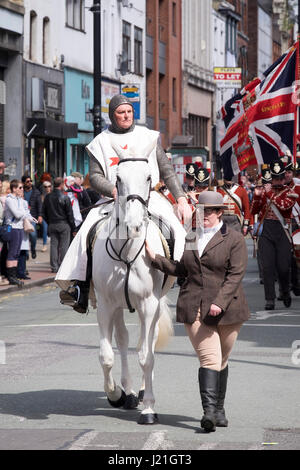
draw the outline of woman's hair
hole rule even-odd
[[[22,184],[21,180],[15,179],[13,179],[10,183],[10,189],[12,193],[14,188],[15,189],[18,188],[19,185]]]
[[[82,185],[85,189],[90,188],[90,186],[89,173],[87,173],[85,177]]]
[[[10,193],[10,182],[6,180],[2,182],[1,195],[6,195],[8,192],[8,188]]]

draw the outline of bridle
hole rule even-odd
[[[115,225],[110,232],[106,240],[106,250],[111,259],[121,262],[125,264],[127,269],[126,273],[124,289],[125,291],[125,297],[128,308],[132,314],[135,310],[132,306],[129,298],[128,287],[128,282],[129,278],[130,270],[133,264],[136,260],[140,254],[145,245],[146,235],[142,244],[140,248],[132,260],[128,261],[128,260],[122,258],[122,253],[125,247],[130,240],[128,236],[118,253],[112,244],[111,237],[112,233],[116,230],[119,225],[119,217],[117,217],[117,221]],[[151,177],[149,179],[149,188],[148,197],[146,200],[137,194],[131,194],[126,197],[126,202],[133,200],[137,200],[146,208],[148,213],[148,207],[150,196],[152,186]],[[144,162],[148,163],[148,160],[144,158],[126,158],[119,161],[118,165],[124,162],[132,161],[139,162]],[[119,192],[118,183],[118,179],[116,185],[118,193]],[[112,250],[113,254],[110,252]]]

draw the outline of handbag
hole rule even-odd
[[[11,240],[12,230],[12,226],[9,224],[3,223],[0,227],[0,240],[3,242],[8,242]]]
[[[35,230],[34,226],[31,223],[29,219],[25,218],[24,217],[23,223],[23,227],[25,232],[27,233],[34,232]]]

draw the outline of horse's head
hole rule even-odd
[[[151,180],[151,173],[147,158],[138,158],[124,158],[119,161],[117,172],[117,185],[120,223],[122,223],[126,226],[128,238],[136,238],[144,236],[143,228],[147,219],[147,209],[152,185]]]

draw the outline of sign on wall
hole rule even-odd
[[[242,69],[238,67],[214,67],[214,80],[218,88],[241,88],[242,73]]]

